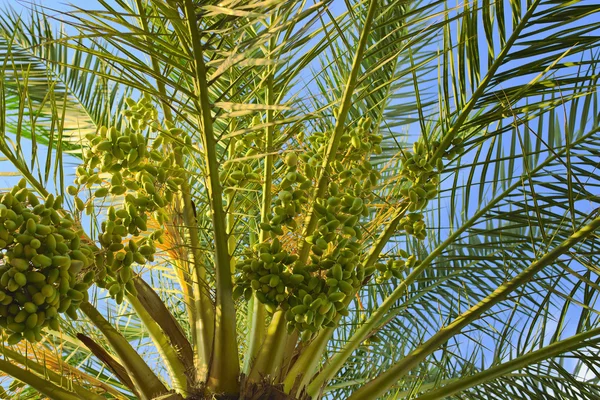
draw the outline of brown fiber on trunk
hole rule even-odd
[[[282,385],[273,385],[269,383],[263,382],[256,384],[247,384],[242,386],[243,388],[240,394],[240,400],[297,400],[297,398],[289,395],[284,392]]]

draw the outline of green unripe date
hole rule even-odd
[[[44,297],[48,298],[55,294],[54,286],[46,284],[41,288],[40,292]]]
[[[329,300],[334,303],[339,302],[340,302],[345,299],[346,295],[345,293],[339,292],[335,292],[331,294],[328,297]]]
[[[286,154],[285,161],[286,165],[290,167],[295,167],[298,163],[298,158],[297,154],[293,152],[290,152]]]
[[[37,230],[37,225],[36,221],[32,218],[29,218],[27,221],[26,225],[26,229],[29,234],[35,234]]]
[[[10,260],[10,265],[11,265],[19,270],[23,271],[27,269],[29,267],[29,263],[25,260],[20,258],[14,258]]]
[[[14,345],[21,341],[23,337],[22,337],[21,333],[13,333],[8,337],[7,342],[8,345]]]
[[[38,323],[38,315],[34,313],[31,313],[27,318],[25,322],[25,326],[30,329],[35,327]]]
[[[23,273],[19,272],[17,272],[14,276],[13,278],[16,283],[20,286],[24,286],[27,284],[27,280],[25,275]]]
[[[338,285],[341,291],[347,294],[350,294],[353,290],[353,286],[349,283],[343,280],[338,281]]]
[[[36,312],[38,308],[37,305],[31,302],[26,302],[24,305],[24,309],[27,313],[31,314]]]

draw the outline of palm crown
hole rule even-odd
[[[412,398],[597,398],[597,345],[600,335],[595,309],[597,282],[598,123],[597,70],[600,6],[591,2],[520,1],[453,4],[442,1],[289,2],[100,0],[101,10],[73,9],[64,15],[40,7],[23,16],[9,10],[2,13],[0,47],[3,56],[1,153],[22,180],[0,198],[2,263],[0,281],[0,323],[5,340],[0,370],[16,379],[7,390],[20,398],[169,398]]]

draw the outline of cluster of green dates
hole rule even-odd
[[[313,187],[313,181],[298,171],[298,157],[295,153],[291,152],[286,154],[285,161],[285,169],[279,186],[281,190],[275,200],[275,204],[273,208],[273,215],[268,216],[268,221],[260,224],[261,229],[270,233],[271,237],[275,238],[284,234],[284,226],[291,230],[295,230],[298,226],[296,219],[298,215],[302,212],[304,205],[308,203],[309,190]]]
[[[192,142],[184,131],[169,124],[163,130],[157,121],[158,113],[147,96],[136,102],[128,98],[129,109],[124,112],[129,124],[123,129],[102,127],[97,134],[87,135],[91,147],[84,155],[84,163],[78,167],[74,186],[69,186],[66,191],[74,197],[76,209],[91,214],[97,201],[122,198],[118,205],[108,207],[107,217],[101,224],[101,231],[98,237],[99,247],[90,241],[71,216],[62,209],[62,197],[50,195],[42,202],[26,186],[25,180],[0,197],[0,325],[8,337],[5,341],[11,345],[25,339],[33,343],[42,339],[41,332],[45,328],[59,329],[58,316],[63,313],[76,320],[78,306],[89,297],[87,291],[94,281],[120,303],[126,290],[135,295],[132,266],[154,260],[156,250],[155,243],[163,241],[161,228],[148,232],[149,217],[160,227],[167,219],[167,207],[179,192],[186,173],[176,160]],[[86,203],[78,196],[86,190],[89,194]]]
[[[258,154],[268,151],[265,146],[264,135],[263,130],[259,129],[245,134],[237,141],[236,146],[240,146],[239,151],[243,156],[249,158]],[[255,116],[252,120],[252,126],[256,127],[262,123],[260,116]]]
[[[158,110],[154,107],[151,96],[147,94],[145,94],[137,103],[134,99],[128,98],[125,99],[128,109],[124,110],[123,114],[127,119],[132,130],[137,131],[141,131],[150,126],[155,130],[158,128],[157,121],[159,115]]]
[[[89,137],[92,148],[85,155],[83,164],[77,171],[76,187],[69,187],[70,194],[77,195],[84,185],[94,191],[87,205],[76,196],[77,207],[82,210],[92,204],[92,198],[103,200],[108,195],[123,196],[123,201],[118,207],[110,206],[106,220],[102,222],[99,242],[104,250],[106,266],[98,280],[99,286],[107,288],[110,294],[118,303],[122,302],[125,290],[135,294],[132,265],[153,261],[156,250],[155,241],[162,241],[162,230],[158,229],[146,235],[150,215],[160,227],[167,219],[167,207],[180,190],[185,177],[185,170],[176,163],[176,156],[183,152],[184,144],[191,144],[191,139],[181,129],[171,126],[164,130],[150,122],[158,114],[147,97],[136,103],[128,99],[130,109],[124,112],[130,119],[128,127],[120,131],[115,127],[101,127],[98,135]],[[153,140],[150,136],[151,132],[160,131]]]
[[[399,223],[399,226],[403,228],[405,232],[411,235],[420,240],[424,240],[427,234],[426,227],[423,214],[419,212],[415,213],[410,213],[402,218]]]
[[[261,152],[264,146],[264,142],[261,137],[260,132],[250,132],[242,137],[235,145],[237,152],[241,153],[246,160],[238,160],[234,162],[229,161],[225,163],[223,169],[220,173],[220,181],[225,187],[224,192],[227,193],[235,189],[232,188],[241,187],[249,183],[253,183],[260,182],[261,176],[254,169],[252,157]],[[260,124],[260,120],[255,118],[253,124],[256,125]]]
[[[266,307],[269,312],[273,313],[281,303],[285,302],[288,296],[288,288],[300,283],[297,276],[295,277],[287,270],[291,264],[297,260],[297,256],[291,255],[283,249],[279,240],[276,238],[270,243],[265,243],[254,245],[254,251],[248,251],[243,258],[238,261],[235,268],[242,273],[243,279],[239,279],[234,289],[234,297],[238,298],[243,295],[249,300],[254,290],[258,298]],[[252,257],[257,253],[259,257]]]
[[[315,199],[314,210],[318,218],[315,231],[305,239],[311,246],[310,262],[305,267],[323,277],[328,296],[333,295],[333,299],[340,299],[335,305],[336,309],[333,316],[337,313],[344,315],[347,311],[341,302],[360,287],[364,279],[373,273],[374,268],[364,269],[360,259],[360,242],[363,238],[363,229],[360,223],[360,218],[370,215],[368,204],[373,198],[373,188],[378,184],[380,177],[379,172],[370,164],[369,159],[371,154],[380,152],[381,135],[369,132],[371,121],[367,118],[362,118],[355,127],[341,136],[341,143],[351,143],[350,147],[341,145],[332,166],[336,180],[330,182],[326,199]],[[324,139],[315,139],[322,149]]]
[[[260,175],[254,172],[250,164],[240,164],[236,167],[233,166],[233,164],[228,164],[222,172],[220,178],[223,183],[232,187],[239,186],[243,185],[249,182],[256,182],[260,181]]]
[[[308,338],[322,326],[330,327],[334,326],[337,314],[348,316],[347,301],[358,289],[366,278],[374,272],[374,267],[365,268],[360,264],[359,255],[360,246],[358,242],[342,238],[333,250],[323,255],[318,262],[312,257],[312,263],[306,266],[294,266],[293,271],[295,275],[304,275],[304,280],[293,293],[288,301],[290,306],[285,315],[288,322],[288,329],[303,332],[304,337]]]
[[[30,191],[26,188],[26,183],[23,179],[18,185],[0,198],[0,326],[8,335],[7,343],[11,345],[25,339],[32,343],[42,340],[41,331],[45,326],[57,330],[59,326],[58,317],[59,313],[65,313],[73,319],[77,318],[77,310],[81,302],[87,299],[87,291],[95,276],[96,250],[94,246],[80,241],[84,231],[77,229],[72,219],[61,216],[62,198],[49,195],[43,203]]]
[[[105,267],[102,271],[102,275],[97,282],[98,286],[108,289],[110,296],[116,299],[119,305],[123,300],[125,290],[132,294],[138,295],[132,280],[134,274],[133,267],[134,263],[142,265],[148,261],[153,262],[156,250],[154,241],[162,241],[162,230],[155,230],[151,234],[142,237],[138,235],[130,236],[128,231],[124,229],[131,220],[132,215],[136,215],[139,211],[131,208],[115,210],[111,205],[108,214],[108,220],[102,222],[101,228],[103,232],[100,238],[100,242],[105,249]]]
[[[360,262],[360,241],[363,237],[363,230],[360,224],[360,218],[369,215],[368,203],[372,200],[373,187],[377,185],[380,178],[379,172],[369,162],[371,152],[380,153],[382,136],[369,132],[370,119],[362,119],[355,127],[342,135],[341,142],[349,146],[341,146],[331,165],[333,174],[336,178],[330,182],[326,198],[316,199],[313,205],[317,220],[316,229],[306,240],[305,246],[310,246],[309,260],[302,263],[292,249],[281,244],[289,242],[287,235],[297,233],[299,216],[306,215],[308,203],[320,173],[329,138],[326,133],[317,133],[308,137],[309,147],[299,155],[288,151],[283,160],[284,167],[279,184],[279,191],[274,201],[273,212],[260,225],[263,230],[270,233],[272,240],[257,245],[238,262],[235,295],[249,297],[254,293],[270,312],[280,309],[284,310],[289,331],[300,331],[303,339],[308,339],[322,327],[334,326],[337,315],[347,315],[347,300],[361,285],[364,280],[375,271],[375,267],[365,269]]]
[[[255,246],[254,251],[249,253],[237,263],[236,267],[244,279],[238,279],[234,292],[234,297],[245,296],[248,300],[253,292],[269,312],[274,313],[278,308],[285,310],[288,332],[296,330],[302,333],[302,339],[307,340],[322,327],[332,327],[335,323],[335,318],[338,313],[344,316],[348,314],[345,301],[360,285],[366,275],[373,273],[374,268],[367,270],[358,268],[358,242],[347,242],[343,251],[335,252],[322,258],[317,265],[302,266],[297,262],[298,257],[282,248],[280,241],[276,238],[269,243],[262,243]],[[257,253],[259,257],[252,257]]]
[[[380,284],[392,278],[402,279],[404,275],[402,275],[405,270],[409,270],[419,265],[420,261],[413,255],[409,255],[405,250],[399,250],[397,257],[388,259],[386,263],[377,263],[375,266],[379,273],[375,280],[376,283]]]
[[[440,179],[440,175],[444,167],[443,158],[451,159],[462,150],[462,139],[454,138],[450,143],[448,148],[441,149],[442,145],[438,140],[426,143],[422,139],[413,143],[413,152],[403,152],[401,159],[402,163],[400,175],[408,180],[399,192],[408,199],[408,211],[412,213],[403,219],[400,224],[405,229],[406,233],[412,235],[421,240],[426,237],[426,230],[420,210],[424,209],[430,201],[438,195]]]

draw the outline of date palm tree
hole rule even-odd
[[[439,0],[290,1],[100,0],[95,8],[4,10],[0,18],[2,174],[7,187],[0,198],[0,323],[3,341],[0,370],[7,378],[2,398],[101,399],[443,399],[600,398],[600,324],[596,310],[599,290],[600,115],[598,93],[600,38],[600,3],[592,1],[512,0],[450,2]]]

